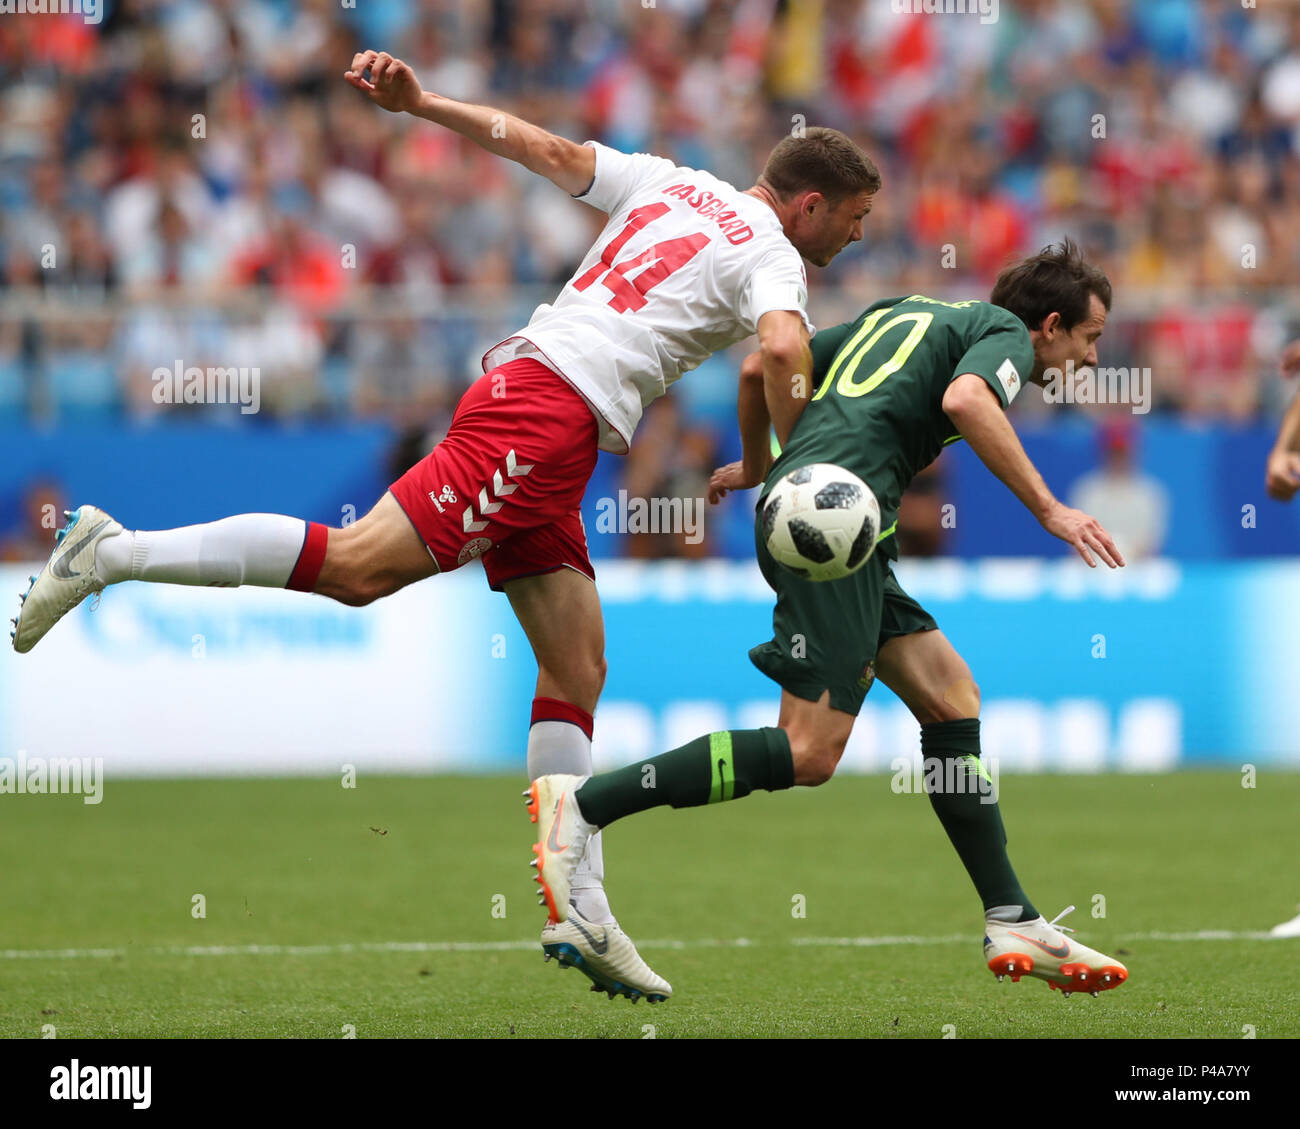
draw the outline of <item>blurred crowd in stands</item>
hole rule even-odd
[[[1003,263],[1069,233],[1111,274],[1117,300],[1102,363],[1152,369],[1153,411],[1240,421],[1278,412],[1290,392],[1278,381],[1277,355],[1296,327],[1285,289],[1300,268],[1300,2],[1224,0],[1002,0],[994,24],[973,15],[904,14],[897,0],[104,0],[99,24],[74,16],[0,14],[0,421],[151,416],[156,367],[258,366],[264,417],[374,416],[437,429],[475,375],[482,349],[519,327],[569,277],[605,220],[538,178],[428,123],[380,111],[340,78],[358,48],[383,48],[409,61],[428,90],[509,110],[570,137],[665,155],[748,187],[778,138],[802,125],[828,124],[849,132],[877,162],[885,180],[861,242],[811,278],[811,316],[825,326],[888,294],[984,295]],[[650,480],[703,474],[733,416],[734,354],[686,378],[679,401],[646,422],[665,443],[628,472]]]

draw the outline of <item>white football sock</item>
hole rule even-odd
[[[96,568],[108,584],[130,579],[188,585],[233,587],[241,584],[285,588],[304,548],[307,523],[301,519],[269,514],[243,514],[205,524],[160,531],[126,531],[102,540],[96,548]]]
[[[571,885],[571,902],[585,919],[597,924],[610,924],[616,922],[603,887],[604,872],[602,832],[597,832],[589,838],[584,857],[577,870]]]
[[[541,720],[530,727],[527,752],[527,765],[530,781],[540,776],[559,773],[587,776],[592,774],[591,741],[578,725],[565,721]],[[603,886],[604,871],[601,833],[597,832],[589,839],[585,854],[572,879],[570,901],[584,918],[596,924],[614,923],[614,919]]]

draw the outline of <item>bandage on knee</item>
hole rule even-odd
[[[969,678],[965,678],[950,684],[943,693],[943,701],[950,706],[960,712],[963,717],[978,718],[980,701],[978,688],[975,682]]]

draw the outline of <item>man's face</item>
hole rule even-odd
[[[866,191],[845,197],[833,206],[819,193],[809,193],[801,199],[798,213],[794,218],[791,241],[804,258],[815,265],[824,267],[851,242],[859,241],[863,238],[862,223],[872,206],[873,194]]]
[[[1035,369],[1031,383],[1044,383],[1046,370],[1052,369],[1064,372],[1068,363],[1072,363],[1076,370],[1083,367],[1094,367],[1098,364],[1097,343],[1104,329],[1107,313],[1105,306],[1096,294],[1090,294],[1090,314],[1069,330],[1063,327],[1058,314],[1053,314],[1044,320],[1042,329],[1032,333],[1035,356]]]

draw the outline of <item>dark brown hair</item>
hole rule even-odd
[[[1062,327],[1068,331],[1088,317],[1090,308],[1090,295],[1095,294],[1109,312],[1112,299],[1111,284],[1104,273],[1084,260],[1078,246],[1067,237],[1058,245],[1049,245],[1036,254],[1008,267],[1001,272],[991,294],[990,303],[1006,309],[1020,318],[1030,330],[1038,330],[1047,316],[1054,312],[1060,315]]]
[[[881,176],[873,162],[843,132],[827,127],[813,127],[805,130],[802,136],[787,136],[772,149],[759,180],[769,188],[779,200],[785,201],[802,192],[815,191],[822,193],[833,207],[849,196],[864,192],[875,193],[881,188]]]

